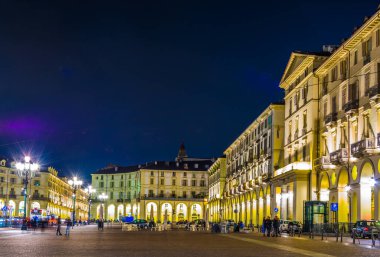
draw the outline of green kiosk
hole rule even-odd
[[[310,229],[313,228],[313,224],[317,224],[326,223],[328,222],[328,202],[324,201],[306,201],[305,200],[304,204],[303,231],[306,232],[310,232]]]

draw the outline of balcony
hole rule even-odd
[[[357,110],[359,106],[359,101],[357,98],[356,100],[352,100],[346,103],[343,107],[344,110],[346,114],[350,113],[357,113]]]
[[[359,141],[353,144],[351,144],[351,151],[353,156],[356,157],[361,157],[372,152],[375,148],[375,142],[374,140],[369,138],[365,138],[365,139]]]
[[[333,112],[335,113],[331,113],[326,116],[324,120],[325,121],[325,125],[328,126],[332,126],[336,124],[337,118],[337,112]]]
[[[379,85],[375,85],[375,86],[369,88],[366,92],[366,94],[369,98],[371,103],[378,103],[378,101],[380,98],[380,87]]]
[[[330,154],[330,162],[333,164],[339,164],[347,161],[348,159],[348,152],[347,148],[343,148],[341,149],[340,149],[331,153]]]
[[[333,166],[330,161],[330,156],[321,156],[323,157],[318,158],[314,161],[314,165],[317,166],[318,166],[322,169],[327,169]]]
[[[371,63],[371,57],[369,53],[368,55],[364,56],[363,57],[363,66],[369,63],[370,61]]]

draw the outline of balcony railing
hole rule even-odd
[[[330,125],[336,122],[337,120],[337,113],[335,112],[336,113],[331,113],[326,116],[324,120],[326,125]]]
[[[364,56],[363,57],[363,65],[364,65],[368,64],[371,60],[371,57],[369,53],[368,55]]]
[[[330,160],[330,156],[323,156],[319,158],[318,158],[314,161],[314,165],[317,166],[321,166],[323,167],[325,165],[329,165],[331,164]]]
[[[380,89],[379,85],[377,85],[372,87],[371,87],[367,90],[366,95],[368,95],[369,98],[372,98],[379,97],[380,93]]]
[[[351,151],[353,156],[357,157],[361,157],[368,153],[368,151],[373,150],[375,147],[375,142],[373,139],[369,138],[366,138],[362,140],[355,143],[351,144]]]
[[[352,100],[346,103],[343,108],[346,113],[355,112],[356,112],[359,106],[359,101],[357,98],[356,100]]]
[[[343,149],[340,149],[331,153],[330,154],[330,162],[333,164],[338,164],[344,162],[346,162],[348,157],[348,150],[345,148],[341,148]]]

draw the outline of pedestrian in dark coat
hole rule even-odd
[[[62,236],[61,229],[60,231],[61,227],[61,222],[62,224],[61,219],[61,218],[62,217],[58,216],[57,225],[56,235]]]
[[[275,216],[273,222],[274,233],[276,237],[279,235],[279,230],[280,222],[278,216]]]
[[[269,216],[267,216],[267,218],[265,220],[265,228],[267,237],[270,237],[270,233],[272,226],[272,222]]]

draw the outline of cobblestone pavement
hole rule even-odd
[[[347,243],[337,243],[333,240],[323,241],[319,239],[310,240],[306,237],[294,238],[287,237],[273,238],[268,238],[256,233],[244,234],[213,234],[206,232],[173,231],[157,232],[146,231],[132,232],[122,232],[120,227],[107,228],[103,231],[98,231],[95,226],[74,227],[71,233],[70,237],[56,236],[54,229],[47,229],[43,232],[39,231],[0,230],[0,256],[26,256],[30,257],[57,256],[147,256],[177,257],[212,256],[222,257],[259,256],[314,256],[318,257],[347,256],[380,256],[380,247],[378,241],[376,249],[366,245],[354,245]]]

